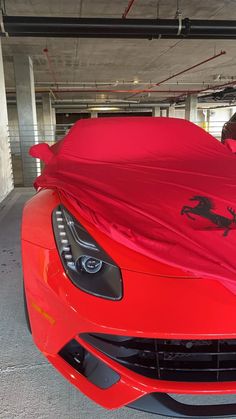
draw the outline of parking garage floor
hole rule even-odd
[[[65,380],[46,360],[34,345],[26,327],[24,317],[22,289],[22,280],[20,242],[20,230],[22,209],[25,201],[29,199],[34,193],[32,188],[16,188],[0,206],[0,334],[0,419],[25,418],[30,419],[35,418],[39,419],[72,418],[81,419],[88,418],[92,419],[105,418],[113,419],[130,418],[138,419],[161,418],[161,416],[155,416],[125,408],[115,411],[107,411],[96,405]],[[185,395],[177,398],[182,401],[201,403],[210,403],[225,402],[232,403],[236,402],[236,395],[224,397],[198,397],[185,398]]]

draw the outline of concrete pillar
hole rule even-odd
[[[169,117],[174,118],[175,116],[175,107],[173,106],[169,106],[169,108],[167,110],[167,117]]]
[[[28,153],[30,147],[38,142],[38,134],[36,110],[35,93],[34,83],[33,66],[31,58],[29,56],[21,54],[17,54],[13,56],[16,88],[16,95],[19,131],[19,136],[21,149],[23,172],[24,186],[31,186],[34,180],[40,172],[40,162],[30,157]]]
[[[197,105],[198,101],[197,96],[196,94],[191,94],[187,96],[185,106],[185,119],[189,119],[188,120],[193,122],[197,122]]]
[[[160,116],[163,117],[168,117],[168,108],[162,108],[160,111]]]
[[[206,112],[206,123],[204,128],[209,132],[210,128],[210,121],[211,113],[210,109],[207,109]]]
[[[159,117],[161,115],[160,106],[156,106],[152,108],[152,116],[157,117]]]
[[[96,112],[91,112],[91,113],[90,117],[93,118],[97,118],[98,117],[98,113]]]
[[[52,119],[53,123],[54,135],[54,142],[58,141],[57,140],[57,134],[56,119],[56,110],[53,106],[52,111]]]
[[[234,109],[236,108],[233,107],[231,108],[229,108],[229,119],[234,115],[235,111]]]
[[[55,135],[54,134],[54,125],[53,110],[52,106],[50,93],[44,93],[46,94],[42,94],[42,111],[43,115],[44,133],[44,141],[49,143],[53,143]]]
[[[56,130],[56,109],[54,108],[52,108],[52,118],[54,130],[55,133]]]
[[[12,175],[12,170],[10,148],[9,144],[8,131],[8,120],[7,107],[5,86],[5,82],[3,65],[3,61],[1,45],[1,37],[0,39],[0,110],[1,108],[0,115],[0,202],[4,199],[13,188]]]

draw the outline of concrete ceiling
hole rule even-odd
[[[236,81],[236,42],[232,40],[166,40],[88,39],[36,38],[6,38],[2,39],[6,84],[8,91],[15,88],[13,65],[13,53],[29,54],[33,60],[36,89],[41,91],[55,86],[55,79],[59,88],[74,90],[70,92],[57,92],[57,98],[63,100],[82,100],[91,99],[99,101],[120,100],[134,100],[140,102],[159,102],[179,97],[180,93],[174,91],[199,90],[207,86],[225,83],[232,79]],[[72,0],[68,1],[64,0],[6,0],[6,11],[8,15],[43,16],[102,17],[121,17],[129,0]],[[179,1],[183,17],[199,19],[236,19],[236,0],[183,0]],[[177,6],[176,0],[136,0],[128,16],[132,18],[174,18]],[[198,63],[220,52],[225,49],[226,54],[178,77],[174,78],[157,88],[161,91],[165,90],[170,91],[165,93],[144,93],[132,95],[131,93],[88,92],[80,91],[75,93],[74,88],[81,89],[87,88],[102,90],[147,89],[150,83],[156,83],[172,75]],[[51,64],[51,70],[44,52],[44,48],[48,48],[48,54]]]

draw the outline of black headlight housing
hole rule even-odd
[[[113,300],[120,300],[122,297],[122,279],[120,269],[115,263],[96,242],[86,230],[64,206],[60,205],[53,211],[52,218],[53,228],[58,251],[65,271],[73,283],[75,285],[82,290],[95,296]]]

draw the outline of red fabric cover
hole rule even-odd
[[[39,156],[42,161],[47,164],[50,161],[54,154],[48,144],[44,143],[40,143],[35,145],[30,148],[30,154],[31,156],[36,158]]]
[[[156,260],[175,266],[198,276],[217,278],[236,291],[236,225],[234,211],[236,211],[236,159],[232,152],[204,130],[189,122],[181,119],[142,117],[107,118],[84,120],[77,122],[62,141],[51,147],[52,155],[50,160],[46,152],[46,166],[42,175],[36,179],[36,187],[58,188],[70,197],[77,210],[98,228],[117,241]],[[31,149],[31,153],[43,159],[45,152],[40,153],[40,146],[35,153],[35,146]],[[191,211],[198,205],[196,215]]]

